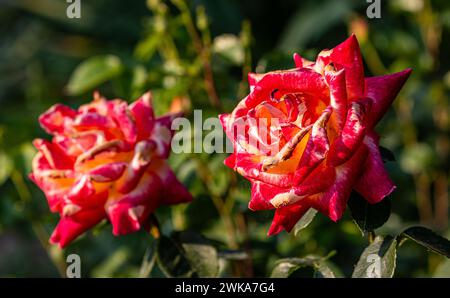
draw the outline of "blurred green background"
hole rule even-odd
[[[37,137],[47,137],[38,124],[37,117],[53,104],[60,102],[75,107],[92,99],[92,90],[99,90],[108,98],[122,98],[133,101],[146,90],[153,90],[157,114],[167,112],[174,100],[192,117],[192,108],[203,109],[203,118],[230,111],[247,92],[246,74],[250,71],[262,72],[293,67],[292,54],[297,52],[312,60],[321,49],[333,47],[355,32],[360,42],[368,76],[385,74],[412,67],[413,74],[390,110],[377,128],[383,146],[394,152],[397,161],[385,163],[398,187],[391,197],[392,213],[388,221],[377,233],[395,235],[410,225],[420,223],[449,238],[448,213],[450,129],[450,2],[443,0],[403,0],[381,1],[381,19],[366,18],[367,1],[230,0],[160,1],[156,0],[114,1],[81,1],[82,19],[66,18],[66,0],[2,0],[0,7],[0,276],[50,277],[64,275],[66,255],[78,253],[82,261],[82,276],[103,277],[129,277],[139,275],[143,256],[153,241],[144,231],[118,238],[112,237],[110,225],[103,224],[85,235],[63,251],[48,245],[48,238],[59,217],[50,213],[42,192],[27,179],[34,150],[30,142]],[[222,276],[269,276],[276,260],[285,257],[299,257],[311,254],[324,256],[334,252],[330,260],[337,275],[349,276],[367,242],[351,219],[348,211],[337,225],[321,214],[297,236],[284,232],[270,239],[266,236],[272,217],[272,211],[254,213],[247,209],[250,192],[249,184],[222,164],[225,154],[172,154],[170,161],[178,176],[196,197],[191,205],[158,209],[157,214],[164,234],[187,229],[200,232],[223,248],[244,250],[249,257],[223,270]],[[396,277],[450,276],[449,261],[412,243],[406,243],[398,251]],[[163,276],[155,266],[150,276]]]

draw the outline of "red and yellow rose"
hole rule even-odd
[[[90,228],[106,218],[112,223],[114,236],[136,231],[146,224],[150,214],[161,204],[174,204],[191,201],[191,195],[178,180],[166,161],[169,155],[172,136],[171,123],[177,115],[171,114],[156,118],[153,111],[150,93],[146,93],[131,105],[120,99],[108,100],[96,94],[94,101],[75,110],[64,105],[56,104],[40,116],[39,120],[43,129],[54,137],[51,141],[40,139],[33,141],[38,152],[33,161],[31,179],[45,192],[51,211],[59,213],[61,218],[51,237],[50,241],[63,247]]]
[[[378,147],[378,137],[373,128],[388,109],[410,74],[410,69],[397,73],[376,77],[365,77],[363,63],[357,39],[354,35],[333,49],[322,51],[314,63],[294,54],[296,68],[262,74],[249,73],[250,93],[239,103],[232,113],[219,116],[223,126],[234,147],[234,152],[224,163],[252,182],[252,194],[249,208],[253,210],[277,209],[268,235],[276,234],[284,229],[290,231],[301,217],[312,207],[336,221],[342,216],[351,191],[355,189],[371,204],[379,202],[393,191],[395,187],[384,167]],[[235,133],[236,123],[261,123],[257,121],[246,121],[252,118],[266,119],[268,139],[282,148],[275,154],[268,154],[263,148],[270,144],[262,142],[259,146],[253,146],[249,139],[266,140],[251,125],[241,133]],[[270,123],[277,119],[276,135]]]

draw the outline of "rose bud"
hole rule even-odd
[[[220,116],[223,127],[234,147],[234,153],[225,160],[225,164],[239,173],[252,183],[252,192],[249,207],[253,211],[275,209],[275,214],[268,235],[275,235],[284,229],[289,232],[297,222],[311,207],[335,221],[341,218],[353,188],[372,204],[378,203],[396,188],[384,167],[378,145],[379,138],[373,128],[388,109],[410,74],[410,69],[388,75],[365,78],[362,59],[357,38],[353,35],[334,49],[321,51],[314,63],[294,54],[296,68],[259,74],[249,73],[250,93],[240,102],[231,114],[224,114]],[[275,153],[266,148],[276,144],[279,149]],[[266,129],[261,130],[261,120],[265,120]],[[246,124],[244,129],[239,129],[242,123]],[[259,140],[255,146],[253,139]]]
[[[42,128],[54,137],[51,141],[36,139],[33,144],[39,151],[33,160],[31,178],[45,193],[51,211],[60,214],[60,220],[49,240],[63,248],[77,237],[106,218],[111,222],[114,235],[121,235],[137,231],[148,223],[148,217],[161,204],[176,204],[191,201],[192,197],[178,180],[166,161],[170,152],[170,146],[173,135],[171,124],[177,114],[170,114],[156,118],[153,111],[150,93],[146,93],[131,105],[120,99],[108,100],[96,94],[94,101],[82,106],[76,110],[61,104],[56,104],[39,117],[39,121]]]

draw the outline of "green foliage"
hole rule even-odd
[[[410,227],[401,233],[400,237],[401,241],[405,239],[410,239],[414,241],[428,249],[434,252],[445,256],[450,259],[450,241],[443,237],[438,235],[429,229],[422,227]]]
[[[389,219],[391,212],[391,205],[389,197],[382,200],[382,201],[376,204],[371,204],[366,201],[361,195],[354,191],[352,193],[348,202],[348,206],[351,212],[351,216],[358,227],[363,234],[366,232],[370,232],[382,226]]]
[[[286,278],[291,276],[299,270],[306,267],[310,267],[315,270],[312,277],[329,278],[334,278],[335,275],[331,269],[327,264],[326,259],[328,258],[323,258],[315,256],[309,256],[302,258],[289,258],[278,260],[271,274],[271,277],[276,278]]]
[[[397,240],[391,237],[384,238],[378,235],[373,242],[364,250],[356,266],[352,275],[353,278],[364,278],[369,277],[388,278],[393,277],[396,265],[397,251],[396,252]]]
[[[449,276],[448,241],[430,230],[414,226],[417,222],[448,237],[449,132],[450,61],[445,56],[450,46],[449,2],[424,0],[419,10],[407,1],[383,2],[382,21],[366,19],[364,1],[257,1],[187,1],[181,0],[83,1],[82,20],[71,20],[65,17],[65,6],[56,0],[43,1],[7,1],[0,12],[0,30],[3,42],[0,50],[0,276],[56,276],[65,274],[65,256],[75,252],[81,256],[83,276],[133,277],[194,276],[312,276],[316,277],[351,276],[365,277],[369,266],[366,257],[372,253],[381,257],[381,276],[410,277]],[[274,237],[266,237],[274,211],[254,212],[247,209],[250,192],[249,183],[221,164],[226,154],[172,154],[169,164],[195,197],[193,204],[158,209],[157,213],[161,226],[162,237],[155,241],[145,232],[119,237],[112,236],[109,224],[103,223],[62,251],[48,245],[48,238],[57,221],[57,216],[50,214],[44,194],[27,179],[34,150],[30,142],[37,137],[48,137],[37,122],[38,116],[56,102],[77,106],[91,100],[91,91],[98,90],[108,98],[120,97],[132,101],[148,90],[153,91],[156,113],[160,115],[168,111],[174,98],[186,98],[185,115],[192,121],[194,109],[202,109],[204,118],[230,111],[248,92],[246,77],[249,71],[263,72],[293,67],[292,54],[297,52],[312,60],[319,50],[332,47],[348,36],[349,32],[355,32],[360,42],[368,76],[390,73],[413,66],[413,74],[387,114],[376,128],[381,137],[380,151],[397,189],[389,198],[372,206],[355,193],[349,201],[349,210],[337,224],[311,210],[298,222],[291,234],[283,232]],[[373,241],[368,247],[358,228]],[[337,253],[330,258],[320,257],[335,248]],[[194,230],[202,236],[175,231]],[[412,240],[420,245],[403,245],[405,240]],[[374,230],[380,235],[397,235],[372,238]]]
[[[8,155],[4,152],[1,152],[0,150],[0,165],[1,163],[0,172],[0,185],[2,185],[9,177],[13,168],[13,163]]]
[[[85,61],[76,68],[67,86],[67,90],[70,95],[80,95],[92,90],[94,88],[116,77],[121,74],[123,67],[119,58],[112,55],[108,55],[104,56],[99,56],[91,58]]]
[[[317,213],[318,212],[314,209],[312,208],[308,210],[303,216],[296,224],[293,229],[295,236],[298,236],[301,230],[307,227],[312,222],[315,217]]]

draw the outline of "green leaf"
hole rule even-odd
[[[192,232],[184,232],[177,235],[180,242],[185,252],[186,257],[191,265],[191,266],[197,273],[199,277],[217,277],[219,270],[219,259],[217,249],[213,246],[204,238],[200,235],[196,233]]]
[[[96,56],[82,62],[76,69],[72,75],[67,86],[67,90],[70,95],[80,95],[100,85],[105,82],[118,76],[122,73],[123,67],[121,60],[117,56],[111,55],[107,55],[105,56]]]
[[[152,244],[146,251],[143,258],[139,272],[139,276],[140,278],[144,278],[149,277],[150,274],[156,262],[157,255],[156,251],[157,247],[157,241],[153,241]]]
[[[412,227],[407,229],[399,235],[400,239],[404,238],[410,239],[432,251],[450,258],[450,241],[442,236],[438,235],[431,230],[420,226]],[[399,242],[402,243],[401,239]]]
[[[315,217],[317,213],[317,210],[310,208],[302,217],[296,224],[293,229],[294,235],[297,236],[300,231],[301,230],[307,227],[312,221]]]
[[[162,236],[158,239],[157,248],[157,257],[156,259],[158,266],[164,274],[168,277],[198,277],[189,263],[184,253],[183,248],[178,245],[174,240],[166,236]]]
[[[348,202],[352,217],[362,233],[366,232],[371,231],[380,227],[389,219],[391,211],[391,206],[389,198],[384,199],[380,202],[376,204],[369,204],[361,195],[354,191],[353,191]]]
[[[169,277],[217,277],[219,270],[219,260],[218,253],[215,247],[210,244],[208,240],[203,237],[198,233],[190,232],[178,232],[173,234],[171,238],[164,236],[158,239],[157,262],[161,270]]]
[[[13,168],[13,163],[11,159],[5,152],[1,151],[0,152],[0,185],[2,185],[10,176],[11,172]]]
[[[396,263],[396,249],[397,243],[396,239],[389,237],[384,238],[378,235],[374,240],[363,252],[356,266],[352,275],[353,278],[366,278],[370,277],[383,278],[391,278],[394,274]]]
[[[271,276],[273,278],[286,278],[292,275],[296,271],[303,268],[308,267],[315,269],[314,276],[315,277],[335,278],[335,275],[330,268],[326,263],[324,258],[319,257],[315,256],[307,256],[303,258],[287,258],[279,260],[272,271]]]

